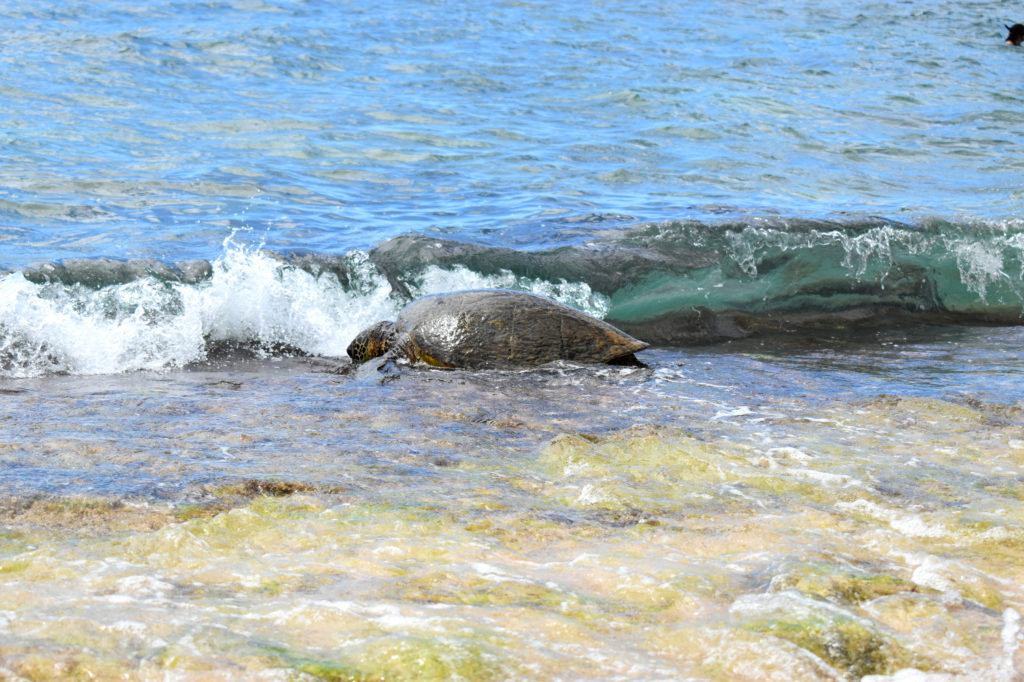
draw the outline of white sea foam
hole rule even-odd
[[[734,417],[746,416],[755,413],[748,406],[741,406],[737,408],[731,409],[719,410],[712,418],[712,420],[722,420]]]
[[[923,519],[920,514],[907,514],[893,517],[889,523],[892,528],[906,535],[910,536],[936,538],[942,537],[948,535],[948,531],[942,526],[938,524],[930,524]]]
[[[596,505],[610,500],[607,493],[598,486],[594,484],[589,483],[583,486],[575,501],[578,504],[584,506]]]
[[[827,486],[836,487],[863,487],[863,483],[857,479],[847,475],[841,474],[837,474],[809,469],[799,469],[790,469],[790,473],[796,476],[820,483]]]
[[[811,618],[816,616],[853,621],[870,628],[874,625],[870,620],[838,605],[816,599],[795,590],[785,590],[769,594],[752,594],[740,595],[729,608],[730,615],[744,619],[772,617],[778,613],[795,620]],[[740,571],[744,570],[741,566]]]
[[[168,595],[173,588],[172,584],[148,575],[131,575],[118,579],[116,583],[118,593],[139,598],[154,598],[162,600]]]
[[[1007,665],[1012,671],[1014,655],[1021,644],[1022,640],[1022,636],[1021,615],[1014,608],[1007,608],[1003,614],[1004,625],[1001,634],[1001,638],[1003,646],[1004,656]]]
[[[70,287],[56,284],[36,285],[17,272],[4,278],[0,284],[0,366],[5,374],[19,376],[55,371],[89,374],[107,373],[137,369],[155,369],[171,364],[182,364],[196,358],[202,349],[202,330],[188,310],[176,312],[181,300],[177,292],[147,280],[109,287],[96,291],[78,285]]]
[[[97,289],[77,284],[31,282],[21,272],[0,276],[0,377],[24,377],[50,373],[101,374],[180,367],[205,358],[212,342],[234,343],[265,349],[284,347],[315,355],[342,357],[349,342],[362,329],[380,319],[393,319],[402,305],[387,282],[361,251],[349,254],[354,280],[346,288],[331,271],[314,274],[255,248],[236,245],[228,239],[222,256],[211,264],[212,276],[194,285],[149,277]],[[431,266],[413,292],[416,296],[470,288],[511,288],[546,295],[601,317],[608,311],[608,300],[583,284],[532,280],[511,275],[482,276],[461,266],[448,271]]]
[[[965,678],[946,673],[941,673],[925,672],[915,669],[903,669],[891,675],[869,675],[861,678],[861,682],[944,682],[956,680],[964,680]]]
[[[995,282],[1009,279],[1008,275],[1004,272],[1003,253],[992,245],[978,242],[958,243],[955,247],[956,257],[962,280],[972,292],[976,293],[984,302],[986,298],[986,292],[989,286]]]
[[[871,675],[861,678],[861,682],[1007,682],[1021,679],[1014,665],[1014,656],[1021,643],[1021,617],[1015,609],[1009,608],[1003,612],[1003,627],[1001,633],[1004,654],[986,666],[973,670],[966,674],[954,674],[938,672],[926,672],[912,668],[902,669],[891,675]]]
[[[912,537],[929,537],[934,538],[947,536],[951,533],[946,527],[940,524],[927,522],[920,514],[891,509],[877,503],[862,498],[850,502],[842,501],[836,503],[837,508],[844,509],[869,516],[888,523],[890,527],[899,532]]]
[[[372,321],[393,315],[397,304],[390,298],[387,283],[366,263],[363,273],[367,286],[348,292],[331,272],[315,275],[256,250],[237,247],[227,242],[224,255],[212,264],[212,276],[197,284],[162,281],[152,277],[95,289],[79,285],[30,283],[20,272],[0,278],[0,376],[29,376],[53,372],[97,374],[179,367],[204,358],[211,342],[223,341],[266,347],[281,345],[312,354],[340,356],[355,333]]]
[[[213,275],[205,285],[184,289],[187,300],[186,307],[198,311],[207,337],[216,340],[287,345],[309,353],[331,356],[343,356],[346,346],[361,329],[377,320],[393,316],[397,305],[390,297],[390,289],[382,277],[371,270],[371,266],[364,260],[361,275],[369,285],[354,291],[347,291],[331,272],[316,276],[302,269],[282,263],[258,250],[231,249],[213,264]]]
[[[813,461],[814,457],[797,448],[786,446],[784,447],[778,447],[770,448],[767,452],[768,455],[777,459],[782,459],[805,462],[803,461]]]

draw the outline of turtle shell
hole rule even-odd
[[[395,323],[398,332],[407,333],[415,345],[418,359],[437,366],[479,368],[484,367],[533,366],[559,360],[593,363],[605,363],[625,359],[648,346],[611,325],[575,309],[547,298],[522,292],[499,290],[474,290],[423,297],[411,303],[401,311]]]

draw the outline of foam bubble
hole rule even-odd
[[[962,280],[972,292],[976,293],[984,303],[986,297],[986,292],[990,285],[998,281],[1008,280],[1009,276],[1003,270],[1003,254],[992,245],[979,242],[959,243],[956,248],[956,257]]]
[[[19,272],[0,279],[0,374],[7,376],[29,376],[51,372],[94,374],[160,368],[175,364],[180,365],[198,358],[204,349],[200,321],[182,308],[181,289],[149,278],[95,290],[78,285],[48,284],[40,285],[29,282]]]
[[[397,308],[386,282],[372,268],[365,256],[356,255],[359,273],[370,285],[347,291],[333,273],[312,274],[305,270],[279,261],[259,250],[236,248],[229,250],[213,264],[213,276],[198,287],[189,290],[189,304],[199,311],[206,334],[213,340],[289,346],[311,354],[342,356],[348,343],[361,329],[377,320],[393,316]]]

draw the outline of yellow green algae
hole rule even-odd
[[[643,426],[602,434],[556,434],[528,457],[446,468],[425,495],[402,497],[325,489],[299,482],[224,483],[207,505],[177,508],[58,497],[9,508],[0,538],[0,679],[223,679],[422,680],[589,679],[842,680],[891,676],[907,668],[980,680],[1021,673],[1019,615],[1024,609],[1024,520],[1018,489],[1024,477],[1024,432],[1018,419],[981,407],[936,400],[883,398],[821,409],[806,420],[788,422],[785,440],[738,432],[727,425]],[[446,495],[446,476],[467,478],[459,495]]]

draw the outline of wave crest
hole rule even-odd
[[[845,333],[853,327],[873,328],[912,324],[1020,324],[1024,316],[1024,229],[1016,223],[955,224],[936,220],[913,226],[880,219],[847,223],[768,219],[713,225],[692,221],[646,224],[609,232],[585,244],[538,250],[521,250],[413,235],[392,238],[368,252],[354,251],[340,255],[303,252],[280,254],[227,242],[219,259],[166,265],[150,260],[77,259],[0,275],[0,376],[27,376],[57,372],[89,374],[178,367],[207,359],[217,348],[228,347],[266,354],[286,352],[340,357],[357,331],[380,319],[392,319],[407,301],[418,296],[468,288],[512,288],[549,296],[613,323],[634,336],[656,344],[704,343],[768,333]]]

